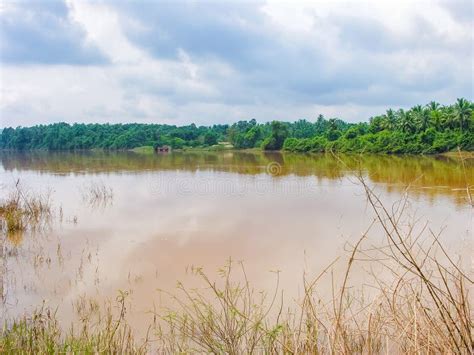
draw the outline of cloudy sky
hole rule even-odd
[[[382,1],[237,1],[76,1],[20,1],[0,0],[0,126],[24,126],[62,121],[69,122],[152,122],[178,124],[212,124],[254,118],[259,121],[307,119],[314,120],[319,113],[352,121],[364,120],[389,108],[407,107],[435,100],[447,105],[458,97],[473,98],[473,8],[471,0],[422,1],[410,0]]]

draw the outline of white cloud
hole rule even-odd
[[[144,120],[148,122],[153,120],[167,122],[172,117],[170,103],[155,92],[172,91],[175,95],[192,96],[212,95],[214,89],[206,82],[199,80],[198,74],[199,68],[184,50],[180,50],[180,60],[176,61],[154,59],[131,43],[122,32],[121,23],[117,14],[110,8],[101,4],[92,4],[79,1],[68,1],[72,21],[86,31],[86,42],[97,47],[112,61],[113,65],[97,66],[30,66],[26,67],[10,65],[3,67],[1,108],[3,124],[17,125],[32,124],[31,117],[38,123],[61,120],[68,121],[137,121]],[[129,85],[133,82],[138,84]],[[11,116],[15,117],[13,122]]]
[[[129,122],[134,121],[185,124],[192,122],[208,124],[253,118],[260,120],[314,118],[320,113],[354,121],[382,112],[389,106],[424,103],[433,99],[446,103],[458,96],[472,97],[472,21],[456,21],[442,3],[421,1],[297,1],[289,3],[268,0],[250,18],[238,13],[225,23],[225,31],[234,31],[240,36],[230,36],[213,28],[214,23],[209,23],[215,42],[225,48],[241,45],[241,51],[235,52],[239,58],[230,58],[214,52],[199,51],[199,46],[217,48],[203,42],[210,38],[200,36],[193,23],[196,17],[182,21],[186,27],[177,30],[196,40],[190,44],[182,43],[183,37],[173,37],[172,29],[159,28],[159,37],[172,41],[177,55],[154,52],[134,39],[127,31],[142,34],[155,30],[152,23],[121,10],[115,4],[67,0],[67,23],[84,35],[77,44],[97,48],[111,63],[103,65],[84,65],[3,63],[0,74],[0,125],[27,125],[59,121],[108,122]],[[184,3],[176,6],[175,11],[190,4]],[[249,43],[255,38],[261,38],[255,43]]]
[[[110,7],[100,4],[94,4],[82,1],[67,0],[67,4],[70,10],[69,14],[72,21],[75,22],[86,31],[86,39],[92,44],[97,46],[113,63],[138,64],[146,57],[142,51],[131,45],[122,32],[118,16]]]

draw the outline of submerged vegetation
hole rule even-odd
[[[22,187],[19,180],[15,183],[15,189],[3,200],[0,203],[0,220],[2,225],[1,230],[7,234],[21,233],[28,228],[37,228],[43,226],[45,222],[47,222],[51,216],[51,210],[50,193],[44,194],[32,194]]]
[[[81,189],[82,200],[90,206],[94,208],[97,207],[106,207],[112,203],[113,199],[113,189],[107,186],[101,181],[93,181],[89,183],[84,185]]]
[[[406,213],[407,196],[388,208],[359,173],[357,178],[364,188],[368,203],[374,214],[374,221],[354,244],[348,246],[347,255],[340,260],[336,260],[318,273],[302,275],[303,296],[294,303],[286,303],[279,285],[279,273],[275,272],[275,289],[270,293],[254,289],[247,277],[243,263],[230,262],[219,271],[220,277],[213,279],[201,268],[192,268],[193,273],[202,281],[202,287],[192,289],[179,282],[176,293],[160,292],[160,297],[168,297],[171,301],[168,308],[150,311],[153,318],[144,337],[136,337],[128,320],[128,292],[120,291],[114,303],[106,303],[102,306],[92,299],[79,298],[74,307],[79,321],[69,328],[60,325],[55,309],[42,306],[33,314],[8,321],[4,325],[0,338],[0,351],[6,353],[68,353],[72,352],[101,353],[143,353],[152,351],[162,353],[319,353],[323,354],[344,353],[470,353],[474,344],[472,332],[474,322],[472,314],[470,289],[474,284],[467,268],[442,246],[439,235],[418,218],[414,219]],[[369,263],[362,286],[352,279],[353,269]],[[328,298],[321,295],[319,286],[323,283],[332,285]],[[369,232],[383,237],[374,245]],[[339,264],[344,270],[335,277],[334,267]]]
[[[418,105],[406,111],[402,109],[395,111],[390,109],[384,114],[370,118],[368,123],[347,123],[337,118],[327,119],[320,114],[314,123],[304,119],[292,123],[275,121],[269,123],[259,124],[253,119],[249,121],[240,121],[231,125],[224,124],[207,127],[192,125],[178,127],[171,125],[149,124],[72,124],[61,123],[31,127],[3,128],[0,137],[0,149],[24,150],[35,149],[59,150],[100,149],[129,149],[168,145],[175,149],[221,146],[218,142],[229,142],[237,149],[260,148],[267,150],[278,150],[283,149],[294,152],[325,152],[329,151],[369,153],[414,154],[430,154],[446,152],[458,148],[468,151],[474,151],[474,103],[464,99],[459,99],[453,105],[445,106],[432,102],[425,106]]]

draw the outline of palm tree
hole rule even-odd
[[[385,129],[391,130],[395,129],[396,123],[396,117],[395,112],[391,109],[390,109],[386,111],[384,126]]]
[[[443,115],[442,111],[436,110],[432,110],[430,113],[430,117],[431,125],[435,127],[437,131],[441,130],[441,128],[443,124]]]
[[[440,105],[438,102],[432,101],[430,103],[426,105],[426,108],[430,110],[428,111],[434,112],[432,111],[437,111],[439,109]]]
[[[413,133],[414,128],[416,128],[414,122],[412,113],[410,111],[406,112],[402,110],[400,110],[400,122],[399,122],[401,130],[407,133]]]
[[[424,113],[423,107],[420,105],[416,105],[411,109],[412,115],[411,114],[413,121],[414,127],[417,131],[424,130],[425,126]]]
[[[443,118],[444,116],[444,125],[449,128],[451,129],[455,128],[457,121],[456,115],[454,111],[454,106],[448,106],[444,111]]]
[[[403,118],[405,114],[405,111],[403,109],[399,109],[396,113],[397,118],[396,127],[399,130],[403,130],[402,123]]]
[[[466,99],[462,98],[458,98],[457,101],[454,106],[454,115],[455,119],[459,122],[460,129],[462,133],[462,131],[464,126],[465,121],[466,123],[470,117],[471,113],[471,109],[470,104]]]
[[[421,113],[421,126],[423,131],[427,129],[429,125],[430,121],[430,111],[426,109],[423,109]]]

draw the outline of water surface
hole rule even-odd
[[[138,324],[148,317],[146,312],[160,301],[157,289],[173,289],[178,279],[193,285],[195,281],[187,272],[190,266],[202,266],[212,274],[230,258],[244,261],[250,280],[261,289],[272,289],[275,284],[274,270],[280,270],[280,285],[291,298],[298,298],[303,272],[315,273],[343,254],[348,242],[358,239],[374,218],[357,177],[360,173],[389,206],[408,193],[410,202],[408,212],[410,216],[428,221],[433,230],[443,230],[442,238],[453,252],[460,254],[469,250],[473,227],[473,210],[469,204],[466,187],[474,184],[474,160],[465,160],[464,168],[459,160],[441,157],[344,156],[279,154],[275,153],[222,151],[218,152],[175,152],[165,155],[148,155],[129,152],[111,153],[98,152],[64,153],[31,152],[27,153],[0,153],[2,196],[6,195],[18,179],[29,191],[44,192],[51,190],[55,216],[48,227],[40,231],[8,236],[5,246],[4,304],[3,315],[8,316],[29,312],[44,300],[53,307],[60,305],[60,314],[66,320],[70,318],[70,305],[80,297],[112,300],[119,289],[132,291],[133,311]],[[113,198],[105,203],[90,203],[84,199],[84,193],[91,184],[105,186],[113,191]],[[384,237],[376,228],[370,233],[373,240]]]

